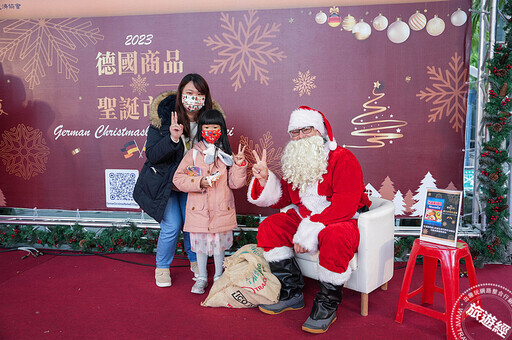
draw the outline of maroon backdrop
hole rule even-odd
[[[463,178],[464,136],[469,61],[471,21],[463,19],[471,4],[469,0],[443,2],[343,7],[88,18],[0,20],[0,206],[91,210],[136,209],[131,198],[131,190],[145,158],[143,151],[148,123],[148,104],[161,92],[175,88],[184,75],[191,72],[201,73],[207,80],[214,98],[225,110],[233,150],[240,143],[246,144],[249,161],[253,161],[250,151],[268,148],[271,168],[279,172],[279,155],[289,138],[286,132],[289,113],[302,104],[321,110],[331,122],[338,144],[347,146],[361,161],[369,193],[393,200],[399,216],[419,216],[425,187],[462,189]],[[236,191],[238,213],[267,214],[269,210],[259,209],[247,203],[245,189]],[[375,29],[382,23],[384,16],[388,21],[387,29]],[[369,25],[358,24],[355,34],[350,31],[354,23],[362,21]]]

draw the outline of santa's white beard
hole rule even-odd
[[[307,186],[311,185],[322,179],[322,177],[327,171],[327,167],[328,151],[325,146],[322,136],[312,136],[296,140],[291,140],[286,146],[281,161],[284,180],[293,185],[294,190],[298,188],[303,192]]]

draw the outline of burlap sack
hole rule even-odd
[[[248,244],[239,249],[236,253],[226,259],[224,263],[225,269],[224,273],[213,285],[206,300],[201,303],[202,306],[213,307],[244,308],[255,307],[259,304],[272,304],[278,302],[279,295],[281,286],[279,281],[271,272],[268,263],[263,256],[263,249],[259,248],[254,244]]]

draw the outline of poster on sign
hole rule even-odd
[[[420,240],[456,247],[457,242],[458,226],[460,218],[460,212],[462,200],[462,191],[446,190],[434,189],[428,188],[426,194],[424,212],[422,222]]]
[[[290,140],[287,130],[290,113],[302,104],[323,112],[330,123],[338,145],[351,151],[361,163],[366,188],[371,195],[393,201],[397,218],[422,218],[425,188],[463,190],[464,140],[468,89],[471,30],[471,0],[431,1],[396,0],[346,1],[335,6],[316,1],[260,1],[249,4],[224,0],[188,2],[185,9],[175,1],[160,2],[155,13],[131,11],[118,12],[91,5],[87,12],[70,12],[78,6],[66,6],[70,1],[54,0],[61,3],[59,17],[44,17],[48,6],[43,1],[21,1],[21,8],[1,12],[0,29],[0,206],[20,208],[141,211],[130,196],[137,174],[146,159],[146,142],[153,101],[162,93],[176,90],[181,79],[189,73],[199,73],[208,82],[212,98],[223,108],[231,148],[245,147],[249,182],[255,153],[261,155],[266,149],[268,168],[280,177],[282,152]],[[276,211],[249,204],[246,188],[234,191],[237,214],[268,215]],[[153,7],[139,1],[126,1],[123,10],[141,2],[147,11]],[[439,145],[450,146],[440,153]],[[80,194],[71,188],[80,187]]]

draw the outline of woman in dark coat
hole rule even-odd
[[[209,88],[204,78],[197,74],[188,74],[181,80],[177,91],[167,91],[155,98],[151,106],[149,127],[145,153],[147,158],[144,164],[134,189],[133,196],[135,200],[146,213],[160,223],[160,233],[157,246],[155,278],[157,287],[168,287],[172,285],[169,268],[175,253],[177,240],[184,223],[187,194],[179,191],[173,186],[172,181],[174,173],[185,153],[192,148],[195,139],[198,117],[205,111],[213,108],[221,111],[220,107],[211,97]],[[188,233],[184,233],[185,250],[191,263],[191,270],[197,275],[197,268],[196,255],[190,249],[190,241]]]

